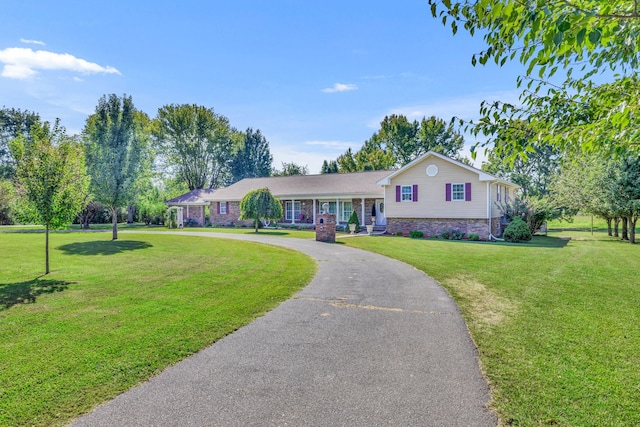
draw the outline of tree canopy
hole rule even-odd
[[[274,168],[271,173],[274,176],[284,176],[305,175],[309,175],[309,169],[307,165],[303,166],[295,163],[296,162],[282,162],[282,169],[280,170]]]
[[[9,108],[3,107],[0,111],[0,179],[5,178],[12,178],[15,174],[15,162],[9,148],[9,141],[22,135],[30,135],[32,125],[40,122],[40,118],[38,114],[13,108]]]
[[[273,196],[268,188],[263,188],[248,192],[240,202],[240,219],[249,220],[253,220],[255,225],[255,231],[257,234],[259,227],[259,222],[261,219],[270,220],[279,220],[283,215],[282,205],[280,201]]]
[[[429,151],[434,151],[460,160],[458,152],[463,148],[464,140],[462,136],[454,130],[453,125],[433,116],[428,118],[424,117],[420,122],[416,121],[410,122],[404,115],[395,115],[387,116],[382,120],[380,129],[355,153],[350,148],[335,160],[339,172],[355,172],[371,170],[386,170],[395,169],[403,166]],[[330,167],[328,162],[324,170]]]
[[[269,149],[269,143],[259,130],[254,131],[249,127],[243,135],[243,141],[237,152],[231,162],[231,173],[233,182],[239,181],[245,178],[263,177],[270,176],[273,159]]]
[[[45,247],[45,270],[47,275],[50,271],[49,264],[49,230],[65,228],[69,225],[84,206],[88,192],[89,179],[86,173],[84,150],[81,145],[66,135],[65,130],[56,123],[52,130],[46,121],[43,125],[36,123],[31,127],[31,140],[23,135],[11,141],[10,146],[12,154],[16,162],[16,171],[19,193],[24,197],[21,212],[25,219],[41,224],[45,227],[46,242]]]
[[[481,33],[487,48],[471,57],[472,64],[485,64],[492,61],[501,66],[508,61],[519,61],[525,68],[525,72],[516,82],[522,89],[519,105],[500,102],[483,103],[480,110],[483,116],[478,122],[469,124],[473,132],[493,136],[501,128],[517,134],[522,129],[509,127],[511,123],[526,120],[535,133],[535,138],[509,138],[503,141],[511,145],[505,149],[516,156],[526,152],[535,143],[542,142],[564,149],[569,147],[585,150],[619,153],[640,148],[640,122],[637,118],[640,101],[640,83],[637,70],[640,63],[640,11],[636,0],[610,0],[606,1],[584,0],[479,0],[473,1],[429,0],[432,15],[451,27],[454,35],[461,27],[471,34]],[[495,142],[491,137],[484,146]],[[504,146],[496,145],[496,150],[502,150]]]
[[[238,138],[238,132],[231,128],[228,119],[224,116],[216,114],[213,109],[194,104],[184,104],[178,105],[172,104],[161,107],[158,111],[154,133],[164,161],[169,169],[173,171],[177,177],[187,183],[190,190],[217,188],[227,183],[230,177],[230,164],[235,148],[234,138]]]

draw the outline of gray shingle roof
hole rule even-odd
[[[246,178],[228,187],[219,189],[207,199],[214,201],[233,201],[240,200],[251,190],[267,187],[275,197],[282,198],[294,197],[299,198],[328,198],[344,196],[371,197],[383,197],[384,192],[383,187],[376,183],[394,171],[372,171],[370,172],[322,174],[316,175],[303,175],[276,177],[252,178]]]
[[[167,201],[165,203],[170,205],[175,204],[208,204],[212,196],[216,190],[212,189],[196,189],[187,193]]]

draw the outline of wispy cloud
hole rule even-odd
[[[45,43],[41,41],[21,38],[20,41],[21,42],[27,44],[34,44],[38,45],[45,46]]]
[[[356,90],[358,89],[357,85],[353,84],[349,84],[335,83],[333,86],[328,88],[322,89],[322,92],[326,93],[330,93],[343,92]]]
[[[22,79],[26,79],[37,74],[39,70],[64,70],[88,74],[100,73],[113,74],[122,74],[116,68],[109,66],[102,66],[68,54],[62,54],[41,50],[35,51],[29,48],[7,48],[0,51],[0,63],[5,64],[0,75],[5,78]]]
[[[307,141],[303,144],[309,146],[314,146],[325,149],[336,150],[345,150],[353,146],[358,145],[352,142],[338,141]]]

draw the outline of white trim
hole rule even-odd
[[[462,202],[466,201],[466,184],[464,183],[451,183],[451,201],[454,202],[458,202],[462,201]],[[454,186],[462,186],[462,197],[463,198],[459,199],[454,198]]]
[[[429,151],[386,177],[378,181],[377,184],[383,186],[390,185],[391,179],[408,169],[412,168],[416,164],[420,162],[426,158],[431,156],[439,158],[445,161],[449,162],[462,168],[475,173],[478,174],[480,181],[499,181],[507,185],[517,187],[517,185],[508,181],[499,178],[474,167],[468,165],[433,151]]]

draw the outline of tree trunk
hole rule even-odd
[[[606,221],[607,221],[608,235],[608,236],[612,236],[612,218],[607,218]]]
[[[256,218],[255,221],[255,232],[258,233],[258,223],[259,219]]]
[[[613,237],[619,237],[619,230],[620,218],[618,217],[614,217],[614,232]]]
[[[45,274],[49,274],[50,273],[49,252],[49,224],[45,225],[45,262],[46,266],[45,270],[46,270]]]
[[[129,205],[128,208],[128,213],[127,222],[128,224],[132,224],[134,221],[134,215],[136,210],[136,206],[134,205]]]
[[[629,226],[629,241],[631,244],[635,244],[635,230],[637,218],[637,217],[633,216],[633,215],[628,218]]]
[[[629,240],[628,233],[628,218],[626,217],[622,217],[622,235],[621,239],[624,240]]]
[[[112,240],[117,240],[118,236],[117,235],[117,208],[113,207],[111,207],[112,219]]]

